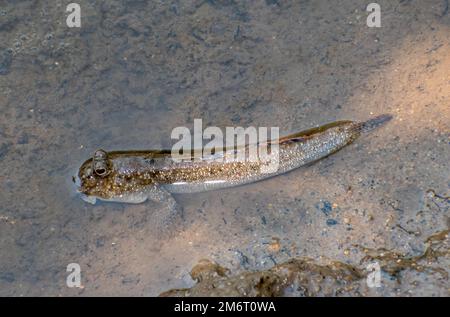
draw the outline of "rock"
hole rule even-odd
[[[334,219],[327,219],[326,224],[329,226],[333,226],[339,223]]]
[[[316,207],[320,210],[327,216],[329,216],[332,210],[332,204],[328,201],[324,201],[322,202],[317,204]]]

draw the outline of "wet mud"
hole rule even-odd
[[[380,1],[382,27],[369,29],[366,24],[368,2],[356,0],[341,0],[337,6],[327,1],[99,1],[80,0],[82,28],[67,28],[66,1],[5,1],[1,2],[0,17],[0,296],[143,296],[201,294],[213,290],[215,294],[298,296],[317,295],[450,296],[448,245],[450,198],[450,19],[447,0]],[[343,150],[314,164],[258,183],[206,193],[175,195],[176,203],[183,207],[182,220],[170,227],[170,237],[158,239],[158,216],[162,206],[152,202],[136,205],[112,203],[87,204],[77,194],[71,179],[78,167],[98,149],[117,150],[171,148],[171,130],[182,125],[192,129],[194,118],[202,118],[204,126],[280,127],[280,136],[339,120],[362,121],[385,112],[394,116],[389,124],[365,136]],[[66,267],[71,263],[80,264],[82,288],[68,288]],[[381,287],[367,287],[367,266],[376,262],[381,266]],[[202,258],[210,269],[191,274],[191,270]]]

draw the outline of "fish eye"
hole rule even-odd
[[[94,167],[93,169],[95,174],[102,177],[106,176],[109,172],[108,171],[107,165],[105,161],[97,161],[99,162],[94,162]]]
[[[107,158],[107,154],[104,150],[100,149],[98,150],[94,153],[94,160],[105,160]]]
[[[92,169],[95,174],[101,177],[103,177],[109,174],[107,154],[105,151],[100,149],[95,152],[92,161]]]
[[[95,172],[97,175],[101,176],[105,176],[107,172],[106,169],[102,168],[98,168],[100,169],[96,169]]]

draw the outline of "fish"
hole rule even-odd
[[[303,166],[313,163],[338,151],[356,140],[359,136],[380,126],[392,119],[392,115],[384,114],[362,122],[346,120],[333,122],[286,136],[278,139],[256,144],[257,147],[276,148],[278,155],[272,158],[277,160],[276,169],[268,171],[267,166],[271,164],[271,159],[241,160],[224,160],[224,157],[237,154],[241,151],[248,153],[248,146],[216,149],[211,154],[200,158],[195,156],[194,151],[187,160],[173,160],[171,150],[139,150],[113,151],[97,150],[92,157],[86,160],[80,167],[77,175],[73,177],[73,181],[78,185],[77,191],[81,194],[81,198],[87,202],[95,204],[97,200],[127,203],[142,203],[149,200],[166,204],[171,211],[178,205],[171,194],[182,194],[195,193],[249,184],[282,174]]]

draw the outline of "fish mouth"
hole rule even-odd
[[[87,195],[87,194],[80,192],[80,198],[86,202],[90,203],[91,204],[95,204],[97,199],[96,197]]]

